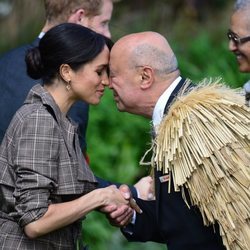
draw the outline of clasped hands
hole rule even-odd
[[[129,187],[124,184],[119,187],[119,189],[120,193],[123,198],[123,203],[111,204],[104,206],[99,209],[102,212],[106,214],[107,219],[108,219],[110,224],[117,227],[123,227],[129,224],[131,221],[133,217],[134,212],[141,213],[143,212],[139,206],[137,204],[135,200],[132,196]],[[151,200],[154,198],[153,191],[153,187],[152,189],[153,183],[152,179],[150,176],[146,176],[141,179],[134,185],[141,199],[146,200]]]

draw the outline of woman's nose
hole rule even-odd
[[[109,84],[109,78],[107,78],[102,80],[101,79],[101,84],[105,86],[108,86]]]

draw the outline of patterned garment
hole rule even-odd
[[[23,227],[27,224],[40,218],[47,211],[49,204],[67,201],[74,199],[94,189],[96,182],[95,178],[84,158],[80,148],[77,132],[77,128],[68,118],[63,115],[50,94],[40,85],[36,85],[31,90],[24,104],[17,112],[13,118],[2,142],[0,149],[0,249],[17,249],[24,250],[32,249],[36,250],[53,249],[74,249],[81,229],[79,221],[61,229],[33,240],[26,237],[23,231]]]

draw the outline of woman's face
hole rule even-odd
[[[109,50],[106,45],[103,50],[95,59],[88,63],[84,65],[78,70],[73,72],[71,76],[71,89],[73,98],[77,100],[82,100],[90,104],[94,105],[99,103],[102,96],[103,96],[105,87],[109,84],[109,81],[107,71],[109,60]]]

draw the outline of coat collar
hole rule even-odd
[[[63,132],[62,135],[67,146],[70,155],[71,155],[73,150],[72,145],[74,145],[70,142],[73,142],[75,133],[76,134],[78,134],[78,127],[74,121],[68,117],[63,114],[60,109],[51,95],[41,84],[37,84],[31,89],[24,103],[25,104],[41,104],[41,103],[46,107],[48,111],[53,117]]]

